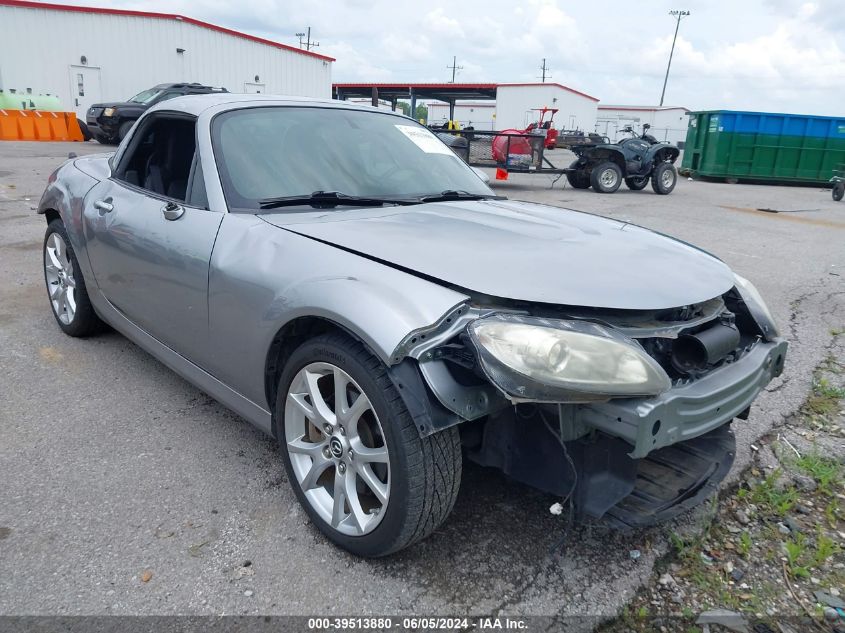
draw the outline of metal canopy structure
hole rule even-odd
[[[409,99],[411,103],[410,112],[415,114],[417,99],[431,99],[445,102],[449,104],[450,120],[454,119],[454,112],[455,102],[459,100],[496,100],[497,83],[427,83],[405,84],[379,83],[337,83],[332,85],[334,99],[343,100],[350,98],[363,98],[372,99],[375,104],[380,99],[389,101],[394,111],[398,99]]]

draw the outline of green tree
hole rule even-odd
[[[415,118],[419,121],[421,120],[425,123],[429,122],[428,121],[428,113],[427,106],[423,104],[419,104],[416,109],[416,114]]]
[[[397,104],[398,109],[405,115],[409,115],[410,109],[410,107],[408,103],[402,101],[398,101]]]

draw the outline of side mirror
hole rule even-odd
[[[488,174],[481,169],[476,167],[470,167],[482,181],[486,184],[490,184],[490,178]]]
[[[646,123],[644,124],[643,125],[643,130],[644,132],[650,129],[651,125],[647,123]]]

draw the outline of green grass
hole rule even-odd
[[[813,557],[813,564],[817,567],[821,566],[828,559],[842,551],[839,545],[819,530],[816,541],[816,548]]]
[[[833,485],[837,483],[841,480],[843,467],[841,463],[836,459],[820,455],[816,452],[812,452],[801,457],[795,461],[795,465],[800,471],[814,479],[818,484],[821,491],[829,495],[834,494]]]
[[[769,474],[762,482],[750,490],[748,497],[751,502],[757,505],[769,513],[778,516],[783,516],[793,508],[798,498],[798,491],[793,487],[789,486],[779,487],[778,483],[782,472],[778,469]]]
[[[834,386],[824,377],[815,379],[813,386],[813,391],[806,401],[806,407],[808,411],[816,415],[825,416],[835,413],[838,410],[841,399],[845,399],[845,388]]]
[[[743,558],[747,558],[750,552],[753,542],[749,532],[747,531],[743,531],[740,536],[738,547],[738,551]]]

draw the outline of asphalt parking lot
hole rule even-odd
[[[332,546],[309,525],[286,481],[276,444],[114,332],[83,341],[63,336],[53,320],[43,286],[41,250],[45,221],[33,211],[49,174],[70,152],[92,153],[104,150],[95,143],[0,143],[0,536],[0,614],[434,614],[612,615],[650,573],[655,557],[665,550],[669,525],[623,536],[578,527],[562,540],[563,520],[547,511],[555,499],[510,482],[495,472],[466,465],[461,493],[451,519],[429,540],[383,561],[358,560]],[[614,196],[574,190],[546,176],[515,176],[495,186],[502,195],[611,216],[673,235],[711,251],[756,284],[766,298],[791,345],[785,373],[757,400],[749,420],[735,424],[740,446],[735,471],[748,462],[749,444],[801,404],[809,389],[812,370],[824,356],[832,328],[845,326],[845,203],[833,203],[829,190],[813,187],[785,187],[681,181],[669,197],[622,189]],[[568,165],[565,153],[556,150],[553,161]]]

